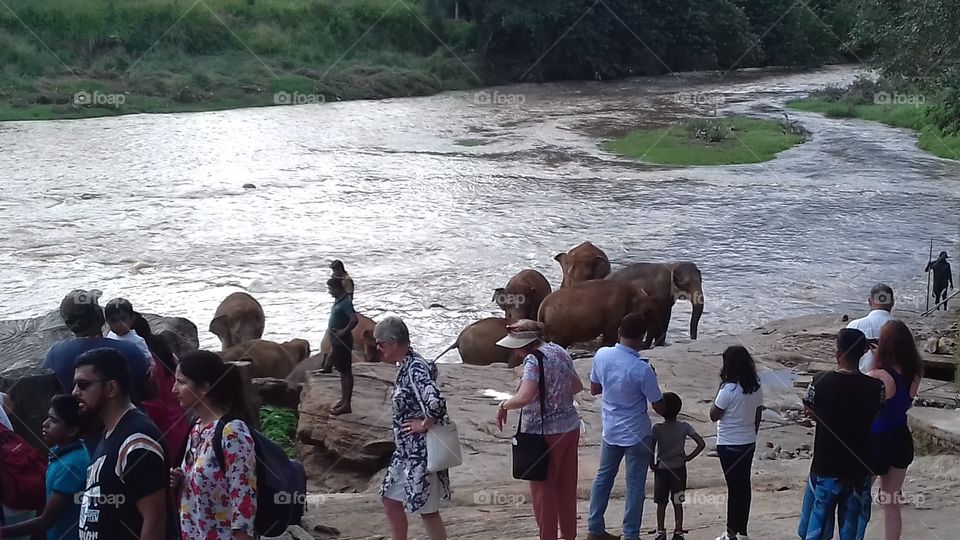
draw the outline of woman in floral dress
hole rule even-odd
[[[390,527],[392,540],[408,540],[407,512],[420,516],[430,540],[447,540],[446,531],[439,511],[442,501],[451,499],[448,470],[428,473],[425,433],[431,426],[446,421],[446,404],[436,383],[437,368],[410,348],[409,330],[399,317],[387,317],[377,324],[374,330],[374,336],[384,362],[399,365],[393,398],[394,410],[393,425],[396,447],[380,491],[384,508]]]
[[[254,441],[245,419],[247,407],[243,400],[243,381],[236,366],[225,364],[215,353],[201,350],[184,355],[177,368],[174,391],[185,409],[192,409],[199,418],[191,430],[182,466],[171,471],[171,487],[179,491],[181,536],[183,540],[247,540],[254,537],[254,520],[256,512],[256,466]],[[218,461],[214,447],[217,425],[222,426],[222,466]]]

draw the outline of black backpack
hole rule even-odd
[[[255,532],[264,536],[278,536],[284,533],[288,526],[299,523],[304,513],[306,490],[306,476],[304,467],[300,462],[289,458],[281,447],[260,432],[249,427],[255,444],[257,489],[257,508],[254,523]],[[222,444],[222,436],[224,425],[230,420],[222,418],[217,424],[213,442],[215,455],[218,466],[223,469],[224,458]]]

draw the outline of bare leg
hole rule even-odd
[[[905,480],[906,469],[895,468],[891,467],[886,475],[880,476],[880,499],[884,514],[884,518],[885,540],[899,540],[901,536],[902,524],[902,520],[900,504],[900,491]]]
[[[665,530],[665,520],[666,504],[661,504],[657,503],[657,531]]]
[[[384,497],[381,498],[391,532],[391,540],[407,540],[408,528],[408,524],[407,517],[401,502]]]
[[[330,411],[334,415],[344,414],[352,412],[351,404],[354,382],[353,372],[345,373],[340,372],[341,399],[339,403]]]
[[[683,530],[683,517],[684,517],[682,504],[674,504],[673,506],[675,514],[675,532],[681,533]]]
[[[447,540],[447,537],[444,524],[439,511],[432,514],[425,514],[421,516],[425,528],[429,539],[432,540]]]

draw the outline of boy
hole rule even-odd
[[[683,540],[683,510],[682,506],[686,484],[686,463],[700,454],[705,447],[704,439],[687,422],[678,422],[677,417],[682,407],[682,401],[676,393],[666,392],[663,396],[665,406],[664,421],[653,426],[653,441],[656,452],[656,459],[652,461],[650,466],[654,473],[654,501],[657,505],[657,535],[655,540],[666,540],[665,517],[668,500],[673,502],[675,517],[675,530],[671,540]],[[696,448],[688,456],[685,452],[685,443],[688,436],[696,442]]]

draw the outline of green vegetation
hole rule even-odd
[[[910,87],[903,85],[895,86],[887,80],[878,82],[865,78],[861,78],[848,88],[844,89],[832,87],[813,93],[810,97],[790,102],[788,106],[793,109],[821,113],[830,118],[857,118],[915,130],[919,132],[918,147],[942,158],[960,159],[960,129],[954,128],[950,131],[949,122],[944,123],[940,117],[945,109],[942,102],[928,100],[916,86]]]
[[[295,438],[298,420],[295,412],[287,409],[269,406],[264,406],[259,410],[260,420],[260,431],[271,440],[283,447],[289,457],[295,457]]]
[[[667,165],[725,165],[762,162],[773,159],[778,153],[804,141],[805,135],[792,124],[784,124],[773,121],[739,117],[712,120],[692,119],[664,128],[632,132],[624,137],[610,141],[605,144],[606,149],[618,154],[651,163]]]

